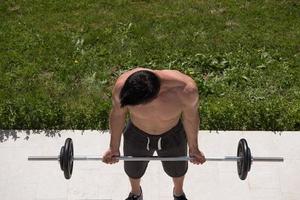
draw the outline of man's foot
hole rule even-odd
[[[187,200],[187,199],[184,193],[182,195],[178,196],[172,195],[174,196],[174,200]]]
[[[134,194],[130,192],[130,193],[128,197],[129,198],[124,199],[127,200],[143,200],[143,196],[142,189],[140,189],[141,193],[138,195]]]

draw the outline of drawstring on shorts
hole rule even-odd
[[[158,141],[158,150],[161,150],[162,149],[161,144],[161,138],[162,140],[161,136]]]
[[[161,139],[163,138],[160,137],[158,141],[157,148],[158,150],[162,150]],[[151,138],[147,137],[147,146],[146,148],[149,152],[150,150],[150,139]]]
[[[147,137],[147,141],[148,139],[147,144],[147,150],[150,151],[150,146],[149,148],[150,144],[150,139],[151,138]]]

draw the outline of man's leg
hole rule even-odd
[[[162,149],[157,151],[158,156],[163,157],[171,157],[186,156],[187,154],[187,141],[185,131],[182,123],[180,121],[175,127],[171,129],[169,134],[165,137],[162,140]],[[168,162],[162,161],[163,167],[165,172],[171,177],[172,177],[174,185],[174,190],[173,192],[175,196],[180,196],[184,194],[183,192],[183,188],[184,178],[186,173],[188,169],[188,162],[186,161],[180,161]]]
[[[132,187],[131,192],[132,193],[139,196],[141,194],[140,183],[141,179],[140,178],[138,179],[128,178],[130,179],[131,189]]]
[[[123,147],[124,156],[143,157],[152,156],[154,152],[154,150],[150,150],[150,152],[147,148],[147,137],[146,137],[138,131],[131,122],[132,121],[129,121],[123,134],[124,138]],[[132,193],[138,196],[141,194],[141,189],[140,184],[141,178],[144,174],[148,165],[149,161],[124,161],[124,168],[125,172],[129,178],[129,179],[131,186],[131,193]]]
[[[183,194],[183,190],[184,176],[180,176],[182,177],[173,177],[174,189],[173,193],[174,193],[175,196],[181,196]]]

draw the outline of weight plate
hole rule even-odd
[[[237,160],[237,166],[238,174],[241,180],[245,180],[247,176],[248,170],[249,157],[248,152],[249,154],[248,147],[247,143],[245,139],[241,139],[238,144],[237,155],[238,157],[242,157],[241,158],[238,162]]]
[[[239,141],[237,151],[237,156],[243,158],[237,161],[237,169],[239,177],[241,178],[242,171],[243,169],[243,165],[244,161],[243,160],[244,155],[243,154],[243,148],[242,150],[243,146],[241,145],[241,141],[240,143]]]
[[[247,172],[249,172],[251,168],[252,160],[251,150],[250,149],[246,140],[245,141],[245,138],[243,142],[245,143],[245,147],[247,152],[246,156],[247,160],[246,158],[246,163],[247,163],[245,168]]]
[[[246,140],[244,138],[243,140],[245,151],[245,168],[244,168],[247,173],[244,175],[247,176],[249,170],[250,170],[249,168],[251,164],[251,153],[250,153],[248,145]]]
[[[63,164],[63,158],[64,150],[64,146],[62,146],[60,151],[59,160],[61,170],[64,171]]]
[[[72,175],[73,165],[73,143],[71,138],[67,138],[65,142],[64,148],[63,161],[63,167],[64,175],[66,179],[70,179]]]
[[[250,171],[252,163],[252,158],[251,151],[248,145],[248,173]]]
[[[71,175],[72,175],[73,169],[73,162],[74,154],[73,156],[74,152],[74,149],[72,139],[71,142],[70,149],[72,150],[69,151],[70,153],[69,157],[70,161],[69,165],[70,164],[69,166],[70,174]]]

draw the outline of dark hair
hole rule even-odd
[[[121,90],[119,98],[120,98],[121,102],[121,107],[123,107],[127,105],[134,105],[145,104],[151,101],[156,98],[159,92],[160,88],[160,81],[159,77],[152,72],[147,70],[140,70],[130,75],[125,82],[124,86]]]

